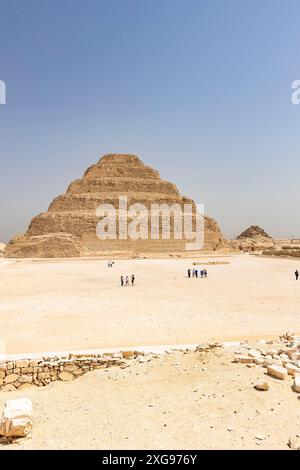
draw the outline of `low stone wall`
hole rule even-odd
[[[132,359],[144,353],[136,351],[123,351],[119,353],[89,354],[90,355],[80,354],[69,354],[69,356],[57,357],[44,357],[42,358],[9,360],[0,362],[0,391],[14,391],[36,386],[38,387],[45,386],[54,381],[70,381],[86,373],[95,369],[101,369],[113,366],[125,366],[125,359]]]

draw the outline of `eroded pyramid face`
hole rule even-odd
[[[149,215],[154,205],[166,204],[170,206],[174,204],[181,208],[190,205],[194,214],[196,207],[192,200],[180,195],[176,186],[170,182],[162,180],[158,172],[145,164],[136,156],[124,154],[110,154],[103,157],[94,165],[88,168],[82,178],[75,181],[70,184],[65,194],[58,197],[51,203],[48,211],[39,215],[33,219],[26,233],[13,239],[7,246],[5,254],[8,257],[66,257],[95,255],[108,253],[123,254],[127,256],[133,256],[143,253],[169,253],[184,252],[186,248],[186,240],[184,234],[180,239],[172,233],[169,238],[163,237],[164,229],[161,221],[158,230],[158,239],[151,238],[150,215],[148,222],[149,236],[145,238],[120,238],[120,218],[122,214],[120,207],[120,198],[126,201],[129,208],[137,204],[144,207]],[[223,248],[228,246],[214,220],[205,216],[204,231],[204,250],[213,250]],[[116,238],[100,239],[97,227],[101,218],[99,208],[104,205],[111,208],[112,213],[116,208]],[[125,219],[130,223],[130,212]],[[175,227],[175,223],[171,221],[171,229]]]

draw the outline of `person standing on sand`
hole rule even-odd
[[[124,279],[123,274],[120,279],[121,285],[121,287],[124,286]]]
[[[128,274],[125,279],[125,286],[129,286],[129,279]]]
[[[196,278],[198,278],[198,270],[196,268],[195,273]]]
[[[187,270],[188,276],[189,279],[191,276],[191,269],[189,269]]]
[[[297,281],[299,277],[299,273],[298,268],[295,272],[295,277]]]
[[[131,275],[131,285],[134,286],[135,280],[135,275],[133,275],[135,274]]]
[[[207,278],[207,271],[205,268],[203,272],[205,278]]]

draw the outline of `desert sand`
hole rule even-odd
[[[265,369],[257,366],[250,370],[245,364],[232,363],[234,349],[230,348],[202,354],[193,352],[177,352],[163,355],[146,363],[132,362],[125,370],[118,367],[93,371],[69,383],[55,382],[46,387],[15,392],[1,392],[0,397],[0,410],[7,399],[25,397],[32,399],[34,412],[34,425],[31,435],[8,446],[5,440],[0,441],[0,449],[201,449],[288,449],[288,440],[299,435],[299,420],[300,416],[298,395],[291,390],[292,378],[281,381],[265,375]],[[253,386],[258,378],[266,380],[270,387],[268,391],[256,391]]]
[[[87,259],[43,260],[0,260],[0,328],[2,345],[8,354],[34,352],[80,350],[84,349],[135,346],[192,344],[215,339],[223,341],[275,336],[287,331],[300,332],[300,282],[294,281],[294,270],[300,266],[298,260],[262,258],[248,255],[239,255],[215,258],[203,257],[196,259],[117,260],[113,268],[108,268],[105,260]],[[231,263],[208,266],[208,279],[188,279],[186,272],[193,262],[206,263],[215,259]],[[120,274],[136,275],[136,286],[121,288],[119,284]]]
[[[92,259],[35,260],[0,260],[0,327],[3,352],[25,355],[30,353],[141,346],[195,344],[212,340],[227,341],[275,337],[287,331],[300,333],[300,283],[294,280],[294,272],[298,265],[297,260],[265,258],[246,255],[208,256],[187,259],[117,260],[113,268],[108,268],[106,260]],[[33,401],[34,425],[30,436],[9,443],[4,439],[0,440],[1,449],[268,449],[288,449],[289,438],[297,441],[299,433],[299,395],[292,390],[292,376],[282,381],[266,375],[266,369],[255,365],[251,368],[232,362],[237,345],[214,349],[207,353],[175,351],[159,355],[151,355],[127,361],[127,367],[114,367],[90,372],[71,382],[54,382],[47,386],[0,393],[0,410],[8,399],[27,397]],[[205,266],[208,271],[208,279],[187,278],[187,268],[195,267]],[[136,286],[120,288],[120,275],[136,274]],[[254,390],[257,379],[266,379],[270,387],[268,391]]]

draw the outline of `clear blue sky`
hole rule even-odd
[[[181,192],[205,204],[206,212],[217,219],[225,235],[229,237],[237,234],[251,224],[259,224],[274,236],[300,236],[299,182],[300,168],[300,107],[291,103],[291,82],[300,78],[300,0],[4,0],[0,0],[0,78],[7,84],[7,105],[0,105],[0,149],[1,165],[0,188],[0,241],[7,241],[14,233],[25,231],[32,216],[47,209],[51,199],[65,191],[70,181],[81,176],[85,169],[105,153],[124,152],[137,154],[148,164],[158,169],[162,177],[176,183]]]

